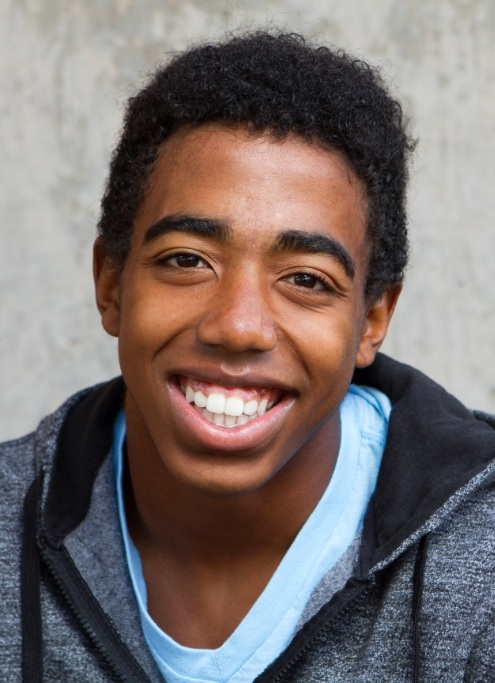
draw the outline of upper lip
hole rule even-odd
[[[177,369],[169,374],[171,378],[181,376],[206,382],[219,386],[232,387],[253,387],[262,388],[267,387],[278,390],[282,392],[295,394],[297,391],[286,383],[263,373],[254,373],[250,372],[230,374],[217,368],[215,370],[207,368],[195,368],[189,367],[187,368]]]

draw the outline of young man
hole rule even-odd
[[[122,135],[115,153],[103,202],[94,262],[97,302],[106,332],[117,337],[123,378],[78,394],[42,423],[35,434],[4,446],[2,537],[3,632],[0,665],[3,681],[262,682],[495,681],[494,421],[469,411],[419,372],[377,354],[401,288],[408,249],[404,208],[407,155],[412,145],[404,130],[399,105],[389,97],[376,71],[344,54],[310,46],[297,36],[259,34],[191,50],[175,58],[130,102]]]

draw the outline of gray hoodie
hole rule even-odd
[[[495,421],[488,416],[471,412],[421,373],[381,355],[370,368],[356,372],[352,382],[378,388],[389,396],[393,405],[387,442],[375,493],[370,501],[361,538],[345,559],[349,570],[342,574],[342,564],[317,587],[306,612],[306,620],[287,649],[257,678],[257,682],[400,683],[463,683],[495,682]],[[0,681],[8,683],[127,681],[145,683],[163,681],[146,646],[127,570],[118,522],[110,451],[114,418],[122,405],[125,389],[121,378],[71,397],[55,414],[45,419],[34,434],[1,446],[0,587]]]

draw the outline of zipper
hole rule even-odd
[[[374,581],[370,579],[365,581],[357,580],[358,584],[343,590],[341,594],[336,596],[329,604],[321,608],[319,612],[309,621],[304,626],[281,656],[270,665],[268,669],[255,679],[254,683],[287,683],[287,676],[304,654],[312,647],[314,642],[319,635],[324,625],[338,614],[344,615],[350,607],[351,603]]]
[[[48,545],[44,539],[38,539],[38,545],[41,556],[49,572],[57,587],[84,631],[100,655],[112,672],[115,681],[120,681],[124,683],[153,683],[124,643],[113,625],[105,614],[72,561],[67,551],[63,545],[58,548],[54,548]]]

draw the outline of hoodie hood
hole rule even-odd
[[[444,515],[440,513],[450,498],[452,503],[443,510],[444,514],[461,503],[474,489],[494,479],[493,468],[488,465],[495,461],[495,422],[488,416],[472,412],[436,383],[412,367],[394,361],[381,353],[371,367],[355,371],[353,382],[377,388],[390,398],[392,406],[386,445],[376,488],[371,500],[365,525],[373,536],[373,547],[370,560],[372,566],[384,563],[386,558],[393,559],[408,537],[413,542],[417,539],[419,530],[435,516],[438,524]],[[432,529],[431,522],[424,531]]]

